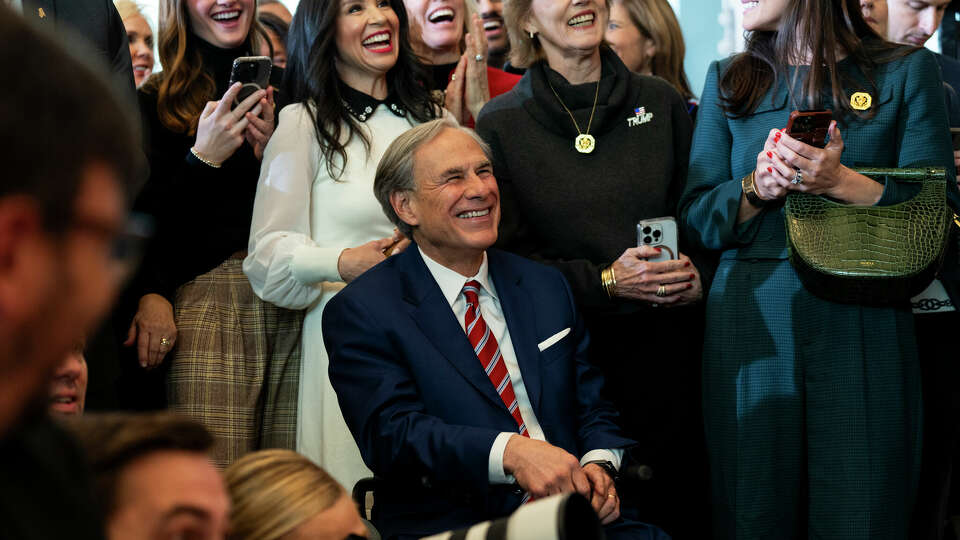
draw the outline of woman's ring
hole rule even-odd
[[[478,63],[482,62],[484,60],[484,56],[480,54],[477,54],[475,57],[475,61]]]
[[[170,346],[171,342],[167,337],[161,337],[160,340],[160,346],[165,348]]]
[[[658,297],[665,297],[666,295],[666,289],[665,285],[661,284],[655,294]]]
[[[608,493],[608,499],[612,499],[615,498],[615,494],[612,493]]]
[[[795,178],[790,182],[793,184],[798,185],[803,183],[803,176],[802,172],[798,169],[797,168]]]

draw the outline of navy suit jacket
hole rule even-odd
[[[508,514],[518,506],[522,493],[517,489],[491,488],[488,479],[489,451],[499,432],[517,431],[517,426],[487,377],[462,328],[414,245],[358,277],[329,302],[323,313],[323,333],[330,360],[330,376],[347,423],[369,468],[383,481],[376,494],[374,521],[384,536],[429,534]],[[490,274],[498,294],[532,407],[549,442],[580,458],[588,450],[626,447],[635,443],[621,435],[613,406],[600,398],[602,376],[587,360],[588,336],[568,285],[559,271],[492,248],[487,253]],[[541,352],[537,345],[569,327],[570,333]]]

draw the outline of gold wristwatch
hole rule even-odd
[[[744,195],[749,203],[753,206],[759,208],[764,206],[768,201],[760,197],[756,190],[755,179],[755,171],[753,171],[749,174],[741,179],[741,185]]]

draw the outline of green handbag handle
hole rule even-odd
[[[945,168],[940,167],[914,168],[890,168],[864,167],[862,168],[854,168],[853,171],[862,175],[873,178],[887,176],[901,181],[912,182],[921,182],[928,178],[945,177]]]

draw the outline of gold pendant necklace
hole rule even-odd
[[[596,146],[595,138],[589,134],[590,129],[592,125],[592,121],[597,106],[599,90],[600,80],[598,80],[596,89],[594,102],[587,128],[585,132],[581,132],[578,124],[574,116],[562,100],[547,77],[548,85],[551,89],[561,105],[568,114],[573,122],[579,135],[575,138],[574,147],[578,152],[587,154],[592,153]]]

